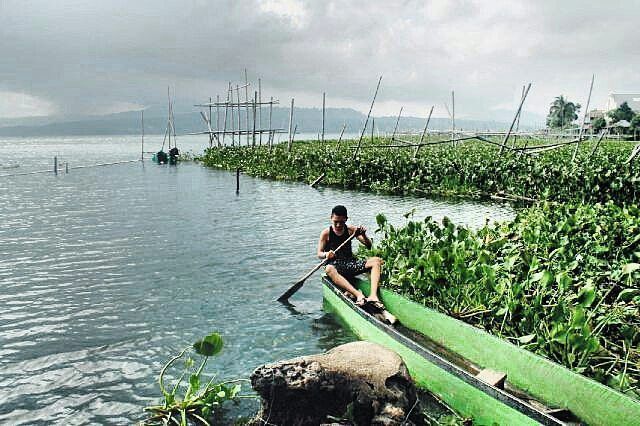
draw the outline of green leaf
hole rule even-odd
[[[627,302],[637,295],[640,295],[640,289],[626,289],[621,291],[618,295],[617,299]]]
[[[572,280],[567,273],[563,271],[563,272],[558,273],[555,278],[556,281],[560,289],[564,290],[565,291],[570,288],[572,281]]]
[[[628,263],[622,267],[622,274],[627,275],[629,275],[640,268],[640,264],[638,263]]]
[[[526,344],[532,342],[536,337],[536,335],[534,334],[530,334],[528,335],[522,336],[518,338],[518,341],[521,343]]]
[[[192,394],[193,393],[198,391],[200,387],[200,378],[197,374],[192,374],[189,379],[189,381]]]
[[[221,336],[217,333],[213,333],[200,340],[195,342],[193,345],[194,350],[199,354],[205,356],[211,356],[215,355],[221,351],[223,346],[223,341]]]
[[[548,270],[544,270],[536,273],[532,275],[531,280],[532,282],[536,282],[539,281],[542,286],[545,287],[552,282],[553,282],[554,277],[553,276]]]
[[[588,284],[581,288],[578,294],[578,304],[583,307],[588,307],[592,304],[596,297],[596,292],[593,284]]]

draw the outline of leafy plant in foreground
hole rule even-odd
[[[209,421],[223,402],[236,399],[241,388],[239,384],[232,385],[228,382],[216,383],[214,376],[204,384],[202,373],[209,357],[217,355],[223,349],[223,339],[218,333],[211,333],[192,345],[185,348],[176,356],[170,359],[161,370],[158,380],[158,384],[164,399],[163,405],[150,406],[145,408],[150,414],[148,418],[141,423],[145,425],[176,424],[183,426],[190,424],[210,425]],[[168,388],[165,383],[165,375],[170,367],[184,358],[184,365],[183,370],[173,385]],[[194,371],[195,361],[190,356],[184,357],[191,349],[202,358],[198,366]],[[185,389],[183,385],[184,378],[188,376],[188,382]],[[178,392],[184,388],[184,393],[180,396]]]
[[[612,203],[591,205],[561,205],[548,203],[519,212],[512,222],[485,226],[477,231],[458,226],[446,219],[440,224],[428,218],[421,222],[409,221],[403,228],[395,228],[380,214],[377,219],[383,238],[372,251],[363,254],[385,258],[386,286],[432,308],[495,334],[633,396],[639,399],[640,369],[640,210],[637,206],[619,207]]]

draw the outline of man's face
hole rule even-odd
[[[333,214],[331,216],[331,220],[333,228],[337,231],[341,231],[345,229],[346,225],[345,224],[347,220],[347,216],[341,216]]]

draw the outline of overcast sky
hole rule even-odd
[[[379,75],[384,75],[374,114],[394,116],[402,105],[407,114],[425,116],[431,105],[436,105],[436,116],[446,116],[445,101],[450,105],[451,90],[455,90],[457,118],[490,118],[497,110],[515,110],[524,84],[533,83],[524,109],[545,116],[552,98],[561,94],[585,105],[592,73],[596,74],[591,106],[603,108],[609,91],[640,92],[640,6],[636,0],[603,2],[530,0],[342,1],[261,0],[247,1],[142,1],[136,0],[50,1],[0,0],[0,118],[36,115],[103,113],[130,110],[164,102],[169,84],[178,101],[186,104],[225,94],[228,82],[243,83],[245,67],[252,82],[261,77],[263,97],[275,96],[287,105],[293,96],[299,106],[321,106],[322,91],[327,92],[327,106],[354,107],[366,113]]]

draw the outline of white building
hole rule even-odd
[[[606,111],[610,111],[616,109],[626,101],[628,105],[634,112],[640,112],[640,93],[610,93],[608,97],[606,107]]]

